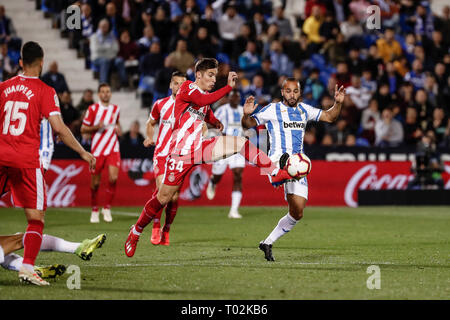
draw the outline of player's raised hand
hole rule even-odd
[[[95,169],[96,164],[96,160],[94,156],[90,153],[86,151],[84,151],[84,152],[80,154],[81,158],[89,163],[89,167],[90,171],[94,171]]]
[[[248,96],[246,100],[243,107],[243,111],[245,115],[249,115],[253,113],[257,106],[257,104],[255,104],[255,98],[252,96]]]
[[[154,146],[155,144],[155,143],[152,138],[149,137],[145,139],[143,143],[144,146],[147,147]]]
[[[343,103],[345,96],[345,90],[344,86],[341,86],[338,91],[338,86],[336,83],[335,88],[335,97],[334,97],[336,102],[339,103]]]
[[[236,72],[229,72],[228,76],[228,80],[227,84],[231,86],[233,88],[235,88],[237,79],[238,79],[238,76]]]
[[[216,129],[220,132],[222,132],[224,128],[223,124],[218,120],[214,125]]]

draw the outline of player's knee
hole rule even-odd
[[[300,220],[303,216],[303,207],[294,207],[289,209],[289,214],[296,220]]]
[[[176,192],[172,197],[171,202],[177,202],[179,198],[179,192]]]
[[[112,176],[110,177],[109,178],[109,183],[112,184],[116,184],[116,183],[118,179],[118,177],[116,176]]]

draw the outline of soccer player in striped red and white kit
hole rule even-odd
[[[23,207],[28,222],[28,226],[23,240],[24,250],[24,259],[18,276],[21,281],[43,286],[50,284],[42,279],[34,272],[34,263],[41,247],[44,224],[44,216],[47,202],[43,170],[39,159],[40,123],[43,118],[47,118],[53,130],[65,144],[78,153],[82,159],[88,162],[91,170],[95,168],[95,158],[81,146],[64,123],[61,117],[59,102],[55,90],[44,83],[39,79],[43,66],[44,52],[38,43],[30,41],[23,45],[21,53],[20,65],[23,69],[23,74],[12,78],[0,84],[0,196],[8,189],[10,189],[16,206]],[[0,264],[4,258],[3,244],[0,240]]]
[[[198,61],[195,66],[195,82],[189,81],[184,82],[177,93],[174,108],[174,116],[175,120],[169,153],[167,157],[163,182],[157,194],[152,197],[146,204],[137,222],[131,229],[124,246],[126,255],[130,258],[134,255],[139,237],[144,228],[156,217],[169,202],[173,196],[180,188],[185,177],[196,165],[213,162],[230,156],[237,153],[242,154],[246,160],[254,164],[260,168],[262,173],[272,176],[272,184],[276,185],[281,184],[285,181],[292,178],[286,170],[278,168],[276,164],[271,161],[267,155],[252,144],[245,137],[233,136],[218,136],[207,139],[203,139],[203,127],[205,122],[220,131],[223,131],[223,124],[216,118],[210,106],[227,94],[236,86],[237,76],[236,72],[230,72],[228,76],[228,85],[212,93],[207,93],[215,87],[218,64],[217,59],[203,58]]]
[[[91,173],[91,203],[92,209],[90,223],[99,223],[98,195],[100,184],[102,170],[107,167],[109,176],[108,185],[106,191],[107,197],[102,212],[104,221],[111,222],[112,218],[110,209],[115,194],[120,165],[121,161],[118,136],[122,134],[119,120],[120,110],[118,106],[110,103],[111,95],[111,89],[108,84],[102,83],[98,89],[99,102],[90,106],[85,115],[81,128],[81,133],[93,134],[91,145],[91,151],[97,161],[96,170]]]
[[[155,144],[153,160],[153,167],[156,184],[156,188],[155,193],[160,188],[165,170],[165,165],[166,159],[169,153],[170,143],[174,121],[173,109],[176,95],[180,87],[186,80],[186,75],[176,70],[171,77],[171,81],[169,86],[172,92],[170,96],[157,100],[153,106],[148,120],[146,129],[147,137],[144,141],[144,146],[148,147]],[[178,206],[178,198],[179,192],[176,192],[166,207],[166,214],[164,226],[161,230],[160,222],[162,210],[153,220],[153,226],[151,239],[151,243],[155,245],[170,245],[169,235],[170,227],[173,222],[177,212]],[[156,145],[153,140],[154,132],[154,127],[159,123],[159,130]]]

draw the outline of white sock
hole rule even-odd
[[[141,234],[141,233],[137,231],[135,227],[134,226],[132,230],[133,234],[140,236]]]
[[[272,244],[285,234],[291,230],[297,223],[298,221],[293,218],[288,212],[287,214],[280,219],[277,225],[267,238],[264,241],[265,244]]]
[[[239,207],[242,197],[242,192],[240,191],[233,191],[231,195],[232,197],[232,201],[231,210],[237,210]]]
[[[5,257],[4,256],[4,252],[2,247],[0,244],[0,264],[4,262]]]
[[[44,233],[40,251],[54,251],[59,252],[74,253],[77,248],[80,244],[81,243],[76,243],[67,241],[63,239],[45,234]]]
[[[22,265],[23,259],[22,257],[14,253],[11,253],[4,257],[4,259],[3,263],[0,264],[3,268],[10,270],[19,272]]]
[[[23,262],[21,267],[25,268],[26,269],[31,272],[34,272],[34,266],[30,264],[25,264]]]

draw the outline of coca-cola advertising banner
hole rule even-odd
[[[357,206],[357,190],[406,189],[408,183],[413,177],[410,171],[411,162],[346,162],[312,161],[312,172],[308,175],[309,193],[308,206]],[[45,176],[47,187],[47,199],[49,207],[61,207],[90,206],[90,175],[86,162],[79,160],[54,160]],[[155,190],[155,184],[152,161],[145,159],[123,159],[121,165],[116,194],[112,206],[143,206]],[[211,165],[206,164],[195,167],[186,178],[180,193],[181,205],[203,206],[214,205],[230,205],[231,201],[232,181],[232,173],[228,170],[224,175],[216,190],[216,198],[211,201],[206,198],[205,193],[211,171]],[[273,206],[286,205],[283,188],[274,189],[269,182],[267,176],[261,175],[259,169],[251,165],[247,165],[243,174],[243,196],[241,204],[245,206]],[[445,188],[450,190],[450,163],[446,163],[443,177]],[[104,198],[107,181],[107,171],[104,171],[99,199],[101,205]],[[0,206],[8,206],[7,196],[0,201]]]

